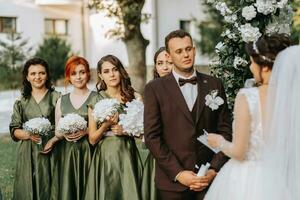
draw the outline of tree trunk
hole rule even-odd
[[[140,93],[143,93],[146,80],[146,49],[149,43],[149,41],[144,38],[141,33],[136,33],[131,37],[127,39],[123,39],[126,46],[128,57],[129,62],[129,66],[128,70],[131,80],[132,85],[135,90]]]

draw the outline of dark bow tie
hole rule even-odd
[[[178,80],[180,86],[182,86],[187,83],[193,84],[193,85],[197,84],[197,77],[193,76],[195,77],[193,77],[189,79],[185,79],[179,78],[179,82]]]

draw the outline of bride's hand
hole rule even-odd
[[[221,147],[225,140],[222,135],[211,133],[209,134],[208,135],[208,143],[211,147],[216,148],[217,148]]]

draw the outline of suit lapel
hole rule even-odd
[[[196,117],[195,124],[197,124],[201,116],[201,114],[205,105],[205,97],[208,93],[208,82],[201,74],[197,72],[197,78],[198,84],[197,82],[198,88],[198,95],[194,106],[196,106]]]
[[[184,114],[190,122],[194,124],[194,122],[191,113],[188,108],[187,104],[181,91],[172,73],[170,73],[166,78],[164,82],[165,83],[164,86],[166,90],[172,98],[172,101],[175,101],[179,108]]]

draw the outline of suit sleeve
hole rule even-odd
[[[151,83],[146,85],[145,89],[144,98],[145,111],[144,112],[144,127],[145,141],[146,145],[149,149],[156,160],[156,161],[159,166],[169,178],[170,180],[174,181],[176,176],[180,171],[184,170],[176,157],[164,141],[163,136],[163,127],[162,123],[160,107],[157,96],[156,96],[154,91],[156,91],[152,88]]]
[[[231,141],[232,139],[232,116],[228,108],[227,100],[224,88],[222,83],[219,79],[219,88],[220,94],[219,92],[220,97],[224,100],[224,104],[220,106],[218,116],[217,129],[217,133],[222,135],[226,140]],[[212,160],[211,161],[211,168],[216,169],[214,170],[219,171],[224,164],[226,163],[229,158],[222,152],[218,152],[220,153],[215,154]]]

